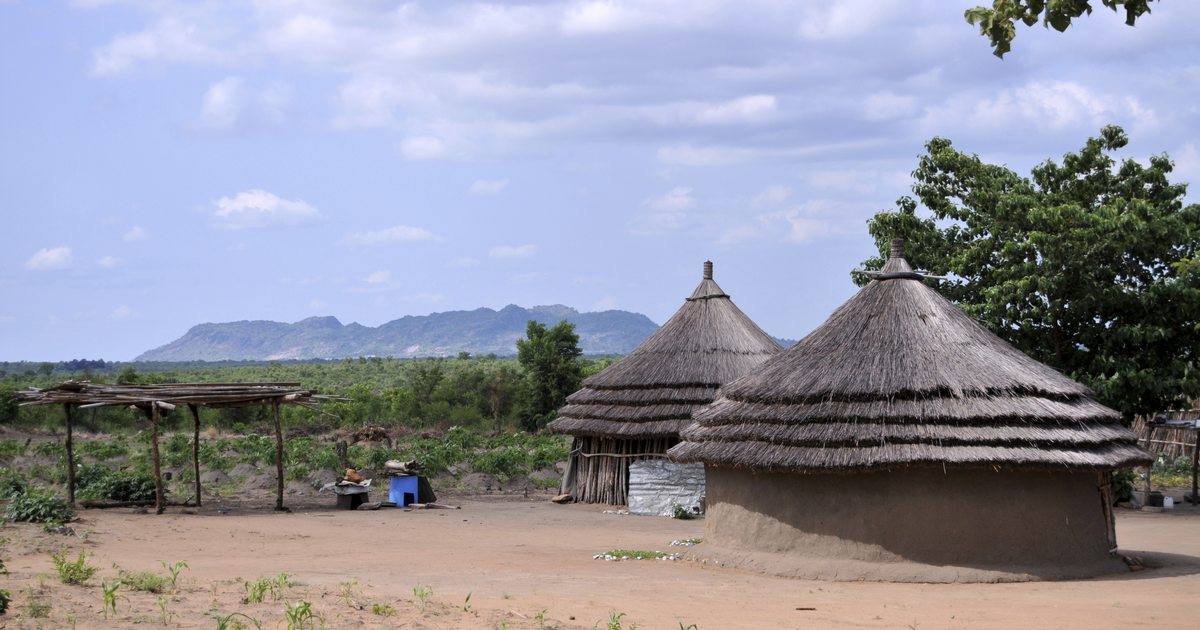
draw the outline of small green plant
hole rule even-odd
[[[170,581],[172,593],[177,589],[177,582],[182,569],[189,568],[186,561],[180,561],[172,565],[164,561],[161,564],[171,573]]]
[[[122,582],[134,590],[159,594],[165,590],[168,584],[168,580],[160,574],[147,571],[145,572],[131,573],[113,565],[118,569],[118,575]]]
[[[687,539],[675,540],[671,542],[671,546],[692,546],[703,543],[703,539],[699,538],[691,538]]]
[[[0,614],[5,614],[9,606],[11,599],[10,593],[6,590],[0,589]]]
[[[537,620],[539,630],[544,630],[545,626],[545,617],[548,609],[544,609],[533,617],[536,622]]]
[[[679,625],[680,630],[698,630],[698,626],[695,624],[691,624],[687,626],[684,626],[682,621],[677,618]]]
[[[383,616],[390,616],[395,615],[397,611],[389,604],[382,604],[374,603],[371,609],[372,614]]]
[[[63,584],[74,585],[81,585],[87,582],[100,568],[89,566],[87,557],[82,549],[79,553],[78,559],[74,561],[67,560],[67,550],[65,549],[59,553],[50,553],[60,580]]]
[[[614,611],[610,613],[610,619],[607,625],[607,630],[623,630],[622,619],[627,615],[624,613],[618,613]],[[631,623],[628,630],[636,630],[637,626]]]
[[[285,601],[284,618],[279,624],[287,623],[287,630],[306,630],[315,629],[324,622],[323,618],[312,609],[312,602],[301,600],[294,603]]]
[[[279,601],[288,589],[295,585],[288,574],[282,572],[274,578],[259,577],[254,583],[245,582],[244,587],[246,591],[246,603],[262,603],[268,595],[274,601]]]
[[[424,612],[428,603],[432,596],[433,592],[432,587],[427,585],[419,585],[413,589],[414,596],[418,599],[418,606],[421,611]]]
[[[4,517],[7,521],[16,522],[44,523],[53,521],[61,523],[69,521],[75,517],[75,508],[60,496],[57,492],[35,485],[27,488],[24,493],[11,499],[5,510]]]
[[[26,612],[32,618],[46,618],[50,616],[51,608],[51,604],[41,601],[34,592],[32,585],[28,585],[28,600],[26,606]]]
[[[678,503],[672,504],[672,517],[677,519],[686,520],[696,519],[696,515],[686,507]]]
[[[159,609],[159,619],[164,626],[169,625],[171,619],[177,615],[167,609],[171,600],[160,595],[156,597],[156,604]]]
[[[129,602],[128,598],[117,594],[117,591],[123,583],[119,578],[110,583],[108,580],[102,580],[102,588],[104,596],[104,617],[107,621],[110,609],[115,618],[117,614],[117,599],[125,599],[128,604]]]
[[[238,612],[234,612],[224,616],[219,615],[215,611],[212,613],[217,625],[217,630],[237,630],[238,626],[246,627],[246,623],[235,620],[235,617],[243,617],[251,622],[259,630],[261,630],[261,624],[258,620],[243,613]]]
[[[469,603],[473,591],[469,592],[464,601],[464,603],[462,606],[458,607],[465,612],[470,612],[471,606]]]
[[[343,599],[348,607],[355,608],[359,608],[352,599],[362,594],[361,591],[354,588],[359,579],[355,578],[348,581],[339,582],[338,587],[338,597]]]

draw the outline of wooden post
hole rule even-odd
[[[72,413],[70,403],[65,403],[64,407],[66,418],[66,431],[65,450],[67,462],[68,480],[68,501],[73,504],[75,503],[75,470],[73,458],[73,448]]]
[[[1198,460],[1200,460],[1200,430],[1196,430],[1195,444],[1193,452],[1192,465],[1192,504],[1196,505],[1200,504],[1200,497],[1197,496],[1197,474]]]
[[[160,411],[155,401],[150,404],[151,410],[152,432],[152,453],[154,468],[154,472],[156,487],[156,514],[160,515],[164,513],[165,507],[163,497],[163,490],[159,446],[159,419]]]
[[[278,399],[273,399],[272,402],[276,440],[277,492],[276,511],[280,511],[284,510],[283,504],[284,482],[283,447],[283,439],[281,430],[280,411],[280,405]]]
[[[199,451],[200,421],[197,405],[192,404],[188,406],[194,418],[194,433],[193,452],[195,480],[196,507],[202,507],[202,486],[200,476]]]

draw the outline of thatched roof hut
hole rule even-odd
[[[903,241],[893,241],[891,257],[873,280],[802,341],[724,388],[714,404],[698,412],[669,455],[681,462],[704,462],[708,468],[709,539],[734,564],[791,575],[877,579],[968,580],[1090,575],[1111,568],[1109,549],[1116,548],[1108,496],[1110,470],[1149,463],[1153,456],[1137,445],[1137,436],[1120,424],[1120,414],[1098,403],[1090,390],[1011,347],[928,286],[903,258]]]
[[[674,315],[650,337],[613,366],[586,379],[581,390],[569,396],[557,419],[549,424],[550,431],[573,435],[577,438],[573,452],[582,453],[578,474],[576,498],[587,502],[624,503],[628,461],[639,456],[660,456],[678,440],[679,431],[689,423],[693,412],[711,402],[722,385],[745,373],[783,349],[747,317],[713,279],[712,262],[705,262],[703,280]]]

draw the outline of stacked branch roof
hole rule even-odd
[[[1149,463],[1153,457],[1137,444],[1137,435],[1122,426],[1120,414],[1096,402],[1092,391],[1010,346],[927,285],[903,257],[903,244],[899,241],[881,273],[803,340],[722,389],[722,396],[698,414],[670,454],[676,460],[772,472],[847,472],[908,467],[1046,468],[1102,471]]]
[[[315,409],[319,400],[346,400],[339,397],[319,394],[317,390],[299,388],[300,383],[210,383],[124,384],[111,385],[81,381],[68,381],[43,389],[32,388],[14,393],[16,400],[23,405],[71,404],[85,406],[134,406],[145,409],[157,401],[174,405],[192,405],[212,407],[237,407],[267,405],[276,402]]]
[[[742,312],[713,280],[711,263],[706,262],[704,279],[676,313],[650,337],[616,364],[585,380],[581,390],[569,396],[557,419],[548,425],[551,431],[579,436],[639,439],[677,438],[681,429],[690,423],[693,412],[712,401],[722,385],[747,372],[781,351],[781,347]]]

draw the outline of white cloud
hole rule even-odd
[[[92,73],[99,76],[118,75],[131,71],[138,63],[147,62],[202,63],[230,63],[236,56],[204,40],[219,30],[203,13],[204,7],[179,6],[170,8],[173,14],[164,16],[141,32],[119,35],[106,45],[93,51]]]
[[[112,311],[108,316],[108,319],[116,321],[125,321],[138,318],[141,315],[127,306],[123,305]]]
[[[223,134],[256,129],[269,129],[279,127],[289,121],[292,96],[292,87],[279,81],[270,83],[260,89],[249,89],[241,77],[231,76],[212,85],[203,97],[199,116],[192,128],[198,132]]]
[[[250,190],[236,194],[234,198],[224,197],[212,203],[218,208],[214,213],[217,226],[226,229],[239,229],[301,225],[324,219],[317,209],[301,200],[286,200],[264,190]]]
[[[409,160],[428,160],[446,158],[451,156],[450,147],[442,140],[433,136],[418,136],[405,139],[400,144],[401,154]]]
[[[469,268],[478,266],[481,262],[477,259],[466,257],[460,257],[454,259],[447,263],[447,268]]]
[[[317,308],[324,308],[328,304],[320,300],[321,299],[314,298],[309,304],[310,307]]]
[[[657,158],[662,164],[681,166],[709,166],[733,164],[749,160],[758,155],[756,151],[744,148],[711,146],[707,147],[696,147],[689,145],[681,145],[670,147],[662,147],[657,150]]]
[[[349,233],[338,243],[344,245],[372,245],[438,239],[433,233],[425,229],[403,225],[397,226],[380,230],[354,233]]]
[[[388,282],[391,276],[391,272],[386,270],[381,270],[371,273],[368,277],[363,280],[368,283],[375,284]]]
[[[868,96],[863,104],[864,117],[870,121],[885,121],[909,116],[916,112],[919,101],[915,97],[898,95],[890,91],[882,91]]]
[[[685,187],[676,187],[664,195],[647,199],[645,203],[657,210],[678,211],[684,210],[695,206],[696,200],[690,196],[693,188]]]
[[[114,268],[122,264],[123,260],[110,256],[105,256],[97,260],[98,265],[104,268]]]
[[[522,246],[497,246],[492,248],[489,252],[489,257],[496,258],[518,258],[529,257],[536,253],[536,246],[532,245],[524,245]]]
[[[498,194],[506,188],[510,181],[507,178],[502,180],[488,181],[490,180],[477,180],[467,189],[467,194],[474,195],[494,195]]]
[[[784,202],[793,192],[792,188],[779,185],[772,185],[751,199],[751,204],[755,206],[775,205]]]
[[[29,259],[24,265],[28,269],[41,271],[46,270],[64,269],[70,267],[72,263],[72,253],[70,248],[66,246],[40,250]]]
[[[605,297],[593,304],[593,308],[598,311],[602,311],[611,310],[615,308],[617,304],[617,300],[612,296],[605,296]]]
[[[701,124],[722,124],[762,122],[771,118],[777,112],[775,96],[767,95],[754,95],[740,98],[724,103],[704,106],[698,109],[695,115],[696,121]]]
[[[135,226],[125,234],[124,233],[123,240],[127,242],[133,242],[146,239],[149,235],[144,229],[139,226]]]
[[[211,86],[209,90],[204,94],[200,115],[200,123],[205,127],[216,130],[229,130],[236,126],[242,113],[245,103],[243,80],[239,77],[233,76],[225,79]]]

